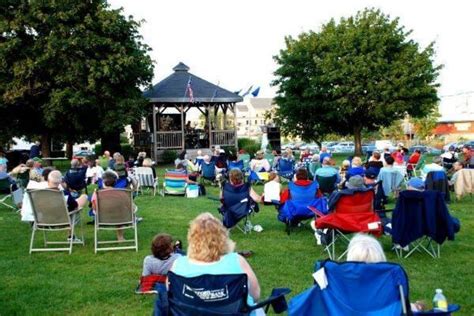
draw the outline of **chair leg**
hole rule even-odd
[[[71,220],[71,231],[69,247],[69,254],[73,253],[72,252],[72,249],[75,237],[74,238],[75,228],[75,222],[77,213],[74,213]]]
[[[81,237],[81,243],[83,247],[85,245],[84,230],[83,223],[82,219],[80,219],[80,223]]]
[[[331,258],[333,261],[336,255],[335,254],[335,242],[336,244],[335,235],[335,229],[332,229],[332,242],[331,240],[332,244],[332,258]]]
[[[34,240],[36,229],[35,224],[33,224],[32,231],[32,233],[30,243],[30,247],[29,254],[31,255],[34,242]]]
[[[98,233],[97,218],[96,219],[94,227],[94,253],[97,254],[98,238]]]
[[[134,235],[135,241],[135,249],[137,253],[138,251],[138,237],[137,230],[138,230],[136,218],[134,215],[135,220],[134,221],[134,233],[135,237]]]

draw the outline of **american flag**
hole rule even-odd
[[[187,85],[185,95],[189,95],[189,101],[190,103],[194,103],[194,99],[193,92],[191,85],[191,77],[190,75]]]

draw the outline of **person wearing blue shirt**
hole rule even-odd
[[[339,173],[337,169],[330,165],[330,157],[326,156],[322,162],[322,167],[316,170],[315,175],[321,177],[331,177],[335,175],[336,175],[336,183],[339,183],[341,179]]]
[[[354,157],[352,160],[351,166],[347,172],[346,175],[346,180],[349,180],[352,176],[359,175],[362,177],[363,177],[365,173],[365,169],[362,166],[362,162],[360,158],[361,157]]]
[[[330,152],[328,152],[327,147],[323,146],[321,148],[320,155],[319,153],[320,157],[320,163],[322,164],[324,159],[327,157],[331,158],[331,156],[332,156]]]
[[[40,148],[40,142],[38,141],[36,141],[34,145],[32,145],[30,149],[30,153],[29,158],[32,159],[40,156],[41,153]]]
[[[9,184],[11,185],[11,189],[12,191],[16,191],[17,190],[17,186],[15,180],[6,172],[6,168],[7,168],[5,164],[0,164],[0,180],[4,180],[7,179]],[[8,194],[10,193],[10,189],[4,189],[0,191],[0,193]]]

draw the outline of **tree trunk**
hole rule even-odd
[[[73,143],[69,141],[66,144],[66,157],[70,160],[72,159],[73,153]]]
[[[51,140],[50,135],[46,132],[42,134],[40,139],[41,145],[41,151],[42,157],[48,158],[51,157],[51,150],[50,152],[51,144]],[[44,163],[49,166],[51,165],[51,161],[49,160],[48,160]]]
[[[107,150],[112,154],[116,152],[120,152],[121,151],[120,140],[120,132],[113,132],[115,133],[111,133],[103,134],[105,135],[101,138],[101,142],[102,152],[103,152]],[[98,156],[102,155],[102,153],[96,153],[97,157]]]
[[[357,156],[361,157],[362,155],[361,135],[362,128],[359,126],[355,126],[354,129],[354,137],[355,151],[354,155]]]
[[[318,145],[319,149],[320,151],[322,147],[322,142],[319,140],[315,140],[315,143]]]

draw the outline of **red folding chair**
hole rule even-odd
[[[332,237],[325,248],[330,258],[335,260],[336,256],[335,250],[335,246],[337,239],[341,239],[348,243],[350,240],[345,234],[360,233],[370,233],[377,236],[381,236],[383,229],[381,220],[374,208],[375,192],[372,190],[361,192],[356,192],[352,195],[345,195],[340,198],[336,204],[335,209],[330,213],[324,216],[316,217],[316,229],[331,229]],[[337,258],[341,258],[346,254],[347,250]]]

